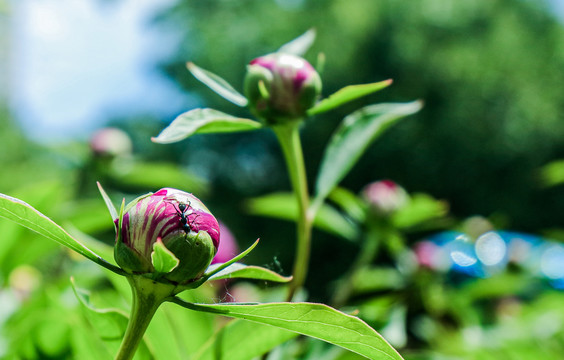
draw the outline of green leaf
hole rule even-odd
[[[359,197],[355,194],[348,190],[340,187],[336,187],[328,196],[330,200],[340,207],[347,215],[359,223],[364,223],[366,216],[366,206],[364,201]]]
[[[257,358],[288,340],[295,338],[299,334],[271,326],[236,319],[230,322],[219,330],[214,336],[210,338],[194,356],[192,360],[213,360],[218,359],[241,360],[245,360]]]
[[[169,273],[175,269],[179,265],[180,261],[171,251],[167,249],[159,237],[153,246],[153,251],[151,254],[151,260],[156,272],[165,274]]]
[[[203,69],[190,62],[189,61],[186,65],[188,69],[193,75],[197,79],[206,85],[215,92],[221,96],[234,104],[242,107],[246,106],[248,102],[246,98],[241,94],[234,89],[229,83],[222,78],[215,74],[209,71]]]
[[[395,227],[400,228],[408,228],[422,223],[426,221],[439,218],[445,216],[448,212],[448,204],[443,201],[437,200],[426,194],[412,194],[407,204],[396,211],[392,217],[392,221]]]
[[[297,56],[303,56],[309,49],[312,45],[315,40],[316,34],[315,29],[310,29],[297,38],[287,43],[279,48],[278,52],[296,55]]]
[[[74,294],[81,304],[88,310],[87,314],[91,323],[105,339],[120,339],[125,332],[128,320],[128,315],[123,310],[116,308],[110,308],[100,309],[93,305],[90,299],[90,293],[88,290],[77,288],[74,278],[71,278],[71,283]]]
[[[564,183],[564,160],[557,160],[549,163],[543,166],[540,170],[540,180],[542,185],[548,187],[559,185]]]
[[[28,204],[18,199],[0,193],[0,216],[10,220],[73,250],[100,265],[118,274],[124,274],[123,270],[111,264],[96,254],[71,236],[57,224]]]
[[[314,107],[310,108],[307,112],[310,116],[328,111],[346,103],[380,90],[391,85],[392,81],[393,80],[389,79],[380,82],[356,85],[350,85],[343,88],[317,103]]]
[[[84,308],[86,317],[92,326],[105,342],[109,345],[121,342],[126,330],[129,316],[126,312],[118,308],[98,308],[91,300],[91,293],[87,290],[77,287],[74,278],[71,278],[71,283],[74,294]],[[152,358],[149,353],[149,350],[143,341],[138,349],[136,356],[141,359]]]
[[[231,279],[240,278],[260,280],[276,282],[289,282],[292,278],[291,276],[287,277],[280,275],[268,269],[257,266],[250,266],[240,263],[234,263],[221,271],[216,273],[207,280]],[[207,270],[213,269],[214,266],[220,264],[214,264]]]
[[[305,303],[272,303],[253,305],[227,304],[197,304],[186,302],[178,298],[173,298],[172,301],[189,309],[219,314],[273,326],[322,340],[341,347],[364,356],[370,359],[403,359],[392,346],[388,344],[384,338],[359,318],[343,313],[323,304]]]
[[[371,105],[363,108],[347,116],[332,137],[322,160],[316,184],[316,196],[312,208],[318,208],[327,196],[347,174],[373,141],[381,135],[392,125],[400,119],[421,110],[422,102],[416,101],[408,103],[390,103]]]
[[[120,167],[120,163],[115,163],[116,166],[111,166],[108,170],[108,174],[113,181],[117,182],[121,185],[125,185],[128,189],[137,188],[144,190],[149,189],[157,189],[165,187],[169,187],[181,189],[190,189],[190,192],[196,193],[202,196],[209,191],[206,181],[196,174],[180,167],[178,164],[162,162],[138,162],[130,161]]]
[[[152,138],[153,142],[164,144],[177,142],[197,133],[222,133],[257,130],[263,126],[260,123],[253,120],[235,117],[213,109],[206,108],[202,109],[194,109],[180,115],[156,137]]]
[[[118,217],[118,213],[113,203],[110,198],[105,191],[102,186],[98,181],[97,184],[100,193],[110,213],[112,222],[116,220]]]
[[[207,270],[207,272],[203,275],[201,279],[191,284],[195,288],[202,284],[210,278],[246,256],[258,245],[259,239],[257,239],[251,246],[241,253],[225,263],[211,265]]]
[[[107,261],[114,265],[116,265],[114,257],[114,247],[107,244],[83,232],[70,223],[65,223],[65,227],[67,228],[69,234],[104,259],[108,259]]]
[[[248,200],[245,207],[250,214],[276,218],[291,221],[297,221],[298,217],[298,205],[293,194],[289,193],[275,193]],[[319,229],[348,240],[352,240],[356,239],[358,232],[357,227],[346,219],[332,207],[324,203],[316,214],[313,225]]]

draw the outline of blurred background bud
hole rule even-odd
[[[250,108],[254,115],[271,125],[303,118],[309,108],[313,106],[321,91],[321,80],[316,70],[304,59],[294,55],[282,53],[274,53],[254,59],[250,62],[245,80],[245,94],[249,101]]]
[[[381,180],[383,181],[378,181],[368,184],[362,191],[362,197],[370,207],[371,211],[380,216],[386,216],[390,215],[405,205],[409,199],[407,193],[401,186],[390,180]]]
[[[220,237],[219,245],[217,253],[212,261],[212,264],[219,263],[224,263],[230,260],[234,257],[239,254],[239,248],[235,238],[232,233],[224,223],[220,222],[219,221]]]
[[[108,127],[97,131],[93,135],[90,142],[90,147],[94,155],[101,157],[109,157],[111,158],[124,156],[128,156],[132,154],[133,147],[131,139],[127,133],[117,128]]]

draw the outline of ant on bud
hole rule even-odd
[[[195,219],[192,219],[192,222],[189,223],[188,215],[189,216],[190,214],[186,212],[189,210],[190,206],[190,202],[186,203],[179,202],[178,206],[174,206],[176,213],[180,218],[180,224],[186,235],[185,234],[186,238],[188,234],[192,231],[191,227]],[[196,217],[198,216],[197,214]]]

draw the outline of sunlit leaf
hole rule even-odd
[[[287,43],[280,48],[277,52],[292,54],[298,56],[303,56],[309,49],[312,45],[315,40],[316,34],[315,29],[310,29],[297,38]]]
[[[267,325],[245,321],[237,319],[230,322],[219,330],[214,336],[210,338],[192,359],[195,360],[214,360],[219,358],[223,358],[231,360],[244,360],[256,358],[262,355],[288,340],[295,338],[298,334],[293,332]]]
[[[240,278],[260,280],[276,282],[287,282],[291,281],[292,277],[286,277],[278,274],[268,269],[257,266],[251,266],[240,263],[234,263],[226,268],[210,277],[209,280],[231,279]],[[208,271],[213,269],[214,263]]]
[[[408,103],[390,103],[371,105],[363,108],[347,116],[332,137],[322,160],[316,184],[316,196],[313,207],[319,207],[325,198],[353,167],[372,142],[381,135],[392,125],[400,119],[421,110],[422,102],[416,101]]]
[[[298,205],[293,194],[289,193],[275,193],[249,200],[246,204],[247,210],[251,214],[281,219],[291,221],[297,221],[298,215]],[[314,226],[319,229],[340,237],[350,240],[356,239],[358,232],[356,226],[343,217],[343,215],[338,212],[332,207],[324,203],[317,213],[314,222]]]
[[[205,70],[190,62],[189,61],[186,65],[189,71],[200,81],[206,85],[215,92],[229,101],[237,105],[242,107],[246,106],[248,102],[246,98],[232,87],[229,83],[222,78],[215,74],[209,71]]]
[[[258,245],[259,239],[257,239],[251,246],[230,260],[224,263],[216,264],[210,266],[203,277],[203,280],[206,280],[225,269],[243,258],[247,255]]]
[[[380,90],[388,86],[393,82],[389,79],[380,82],[356,85],[350,85],[343,88],[317,103],[314,107],[310,108],[307,112],[310,116],[328,111],[346,103]]]
[[[225,113],[213,109],[205,108],[203,109],[194,109],[180,115],[156,137],[152,138],[152,141],[163,144],[178,142],[196,133],[224,133],[257,130],[263,126],[258,122],[253,120],[235,117]]]
[[[18,224],[38,233],[71,249],[100,265],[110,270],[119,274],[123,274],[123,270],[111,264],[96,254],[71,236],[64,230],[50,219],[38,211],[28,204],[18,199],[0,193],[0,216],[8,219]]]
[[[193,310],[208,312],[274,326],[328,342],[364,356],[369,359],[394,359],[398,360],[402,358],[392,346],[388,344],[384,338],[359,318],[343,313],[323,304],[305,303],[271,303],[252,305],[228,304],[196,304],[187,302],[175,297],[172,301],[180,305]]]

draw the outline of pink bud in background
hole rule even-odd
[[[217,253],[212,261],[212,264],[220,263],[224,263],[230,260],[234,257],[239,254],[239,249],[235,238],[231,232],[226,225],[219,221],[219,227],[221,236],[220,237],[219,247]]]
[[[128,134],[117,128],[108,127],[97,131],[92,137],[90,143],[90,147],[93,153],[98,156],[112,157],[121,156],[126,156],[132,154],[132,142]]]
[[[389,215],[396,211],[406,204],[408,196],[405,190],[394,182],[390,180],[383,180],[371,183],[362,190],[362,195],[364,199],[375,213],[382,215]]]

